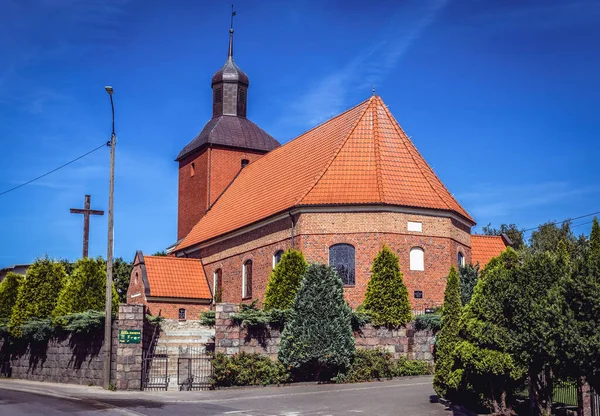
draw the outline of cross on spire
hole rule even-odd
[[[229,29],[230,35],[229,44],[228,57],[233,57],[233,35],[234,31],[233,26],[233,19],[236,14],[234,10],[234,6],[232,3],[231,7],[232,9],[231,16],[230,31]]]
[[[90,210],[90,195],[85,195],[84,209],[79,209],[71,208],[69,213],[84,214],[84,222],[83,245],[83,258],[88,258],[89,234],[89,223],[90,215],[104,215],[104,211],[100,210]]]

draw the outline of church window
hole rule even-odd
[[[241,162],[241,168],[242,168],[246,167],[249,163],[249,160],[247,159],[242,159]]]
[[[192,162],[190,168],[190,177],[193,177],[195,174],[195,164],[196,163]]]
[[[355,283],[355,249],[352,245],[346,244],[337,244],[329,247],[329,265],[335,268],[340,276],[344,285],[347,286],[353,286]]]
[[[252,260],[247,260],[243,265],[242,288],[242,298],[246,299],[247,298],[252,298]]]
[[[180,308],[179,311],[178,316],[180,321],[185,321],[186,319],[186,309],[184,308]]]
[[[420,222],[408,221],[407,228],[408,231],[417,232],[422,232],[422,223]]]
[[[273,256],[273,269],[281,260],[281,258],[284,252],[282,251],[284,250],[278,250]]]
[[[424,271],[424,250],[420,247],[413,247],[410,251],[410,270],[420,271]]]
[[[218,303],[222,302],[222,269],[219,268],[214,272],[213,277],[213,303]]]
[[[462,267],[466,266],[465,265],[465,260],[464,256],[460,251],[458,254],[458,265]]]

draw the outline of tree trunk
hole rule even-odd
[[[534,404],[534,410],[536,415],[545,416],[550,416],[552,409],[553,376],[552,368],[546,366],[540,370],[542,371],[531,371],[529,376],[530,380],[530,391]]]

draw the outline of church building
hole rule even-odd
[[[262,301],[272,269],[289,247],[301,250],[308,262],[325,263],[337,268],[345,287],[345,295],[353,309],[361,304],[370,278],[371,261],[385,244],[398,255],[413,310],[441,305],[449,267],[471,262],[474,239],[470,233],[475,221],[455,199],[421,155],[379,96],[375,95],[283,145],[247,118],[250,78],[233,62],[233,30],[231,30],[226,64],[212,76],[213,116],[200,133],[184,147],[175,160],[179,163],[178,242],[169,251],[171,268],[176,261],[195,266],[186,278],[195,281],[193,291],[180,290],[186,287],[185,278],[171,278],[167,272],[139,281],[134,291],[131,285],[129,296],[134,292],[149,295],[154,289],[139,286],[139,282],[152,286],[151,282],[163,288],[159,301],[164,303],[172,289],[171,303],[182,307],[164,309],[181,310],[185,303],[207,308],[208,300],[192,294],[209,292],[213,302]],[[143,297],[137,301],[151,305],[151,299]],[[135,257],[140,265],[141,253]]]

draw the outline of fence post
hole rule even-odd
[[[578,381],[578,416],[592,416],[592,412],[591,389],[588,383],[586,382],[584,377],[581,377]]]

